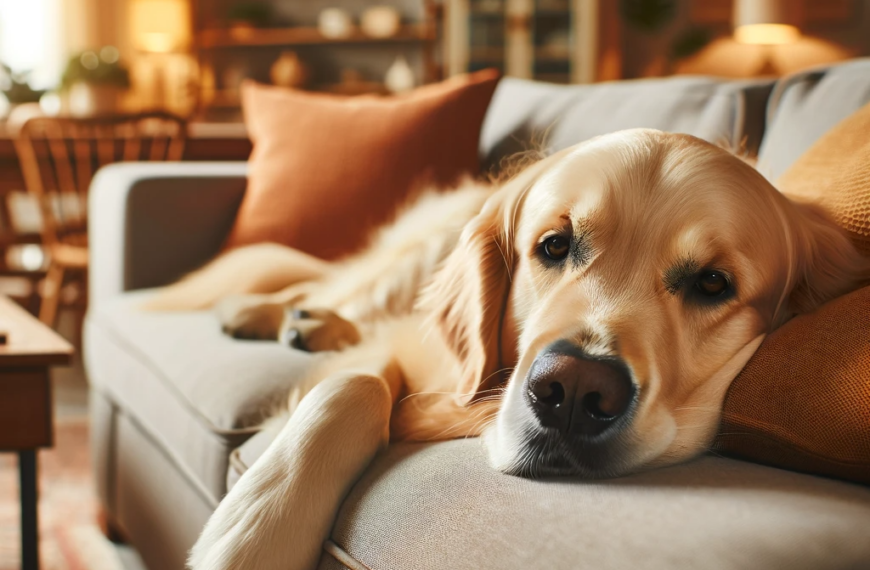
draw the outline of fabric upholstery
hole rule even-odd
[[[616,570],[635,567],[639,559],[649,568],[726,570],[747,568],[850,569],[870,564],[870,489],[711,456],[671,468],[605,481],[587,481],[567,478],[533,481],[500,474],[489,467],[479,438],[433,444],[395,444],[379,456],[351,492],[340,511],[320,570],[344,567],[328,552],[336,550],[372,570],[396,568],[421,570],[498,568],[504,570],[534,568]],[[263,453],[277,433],[275,426],[245,443],[234,455],[235,480]]]
[[[333,259],[361,248],[372,229],[390,220],[408,195],[426,184],[444,188],[456,183],[463,176],[477,175],[479,168],[477,151],[481,125],[498,79],[497,71],[488,70],[420,88],[408,94],[390,97],[343,97],[301,92],[247,82],[241,92],[246,125],[254,144],[248,188],[227,246],[232,247],[261,242],[278,242],[326,259]]]
[[[780,467],[841,478],[870,485],[870,334],[870,287],[866,287],[829,303],[812,314],[798,316],[768,337],[732,385],[726,397],[721,428],[716,447],[717,451]]]
[[[726,398],[720,438],[716,446],[719,450],[766,463],[870,484],[870,286],[823,305],[813,313],[794,318],[768,337],[732,385]],[[780,188],[790,196],[822,204],[848,233],[859,251],[870,257],[870,103],[844,120],[816,142],[778,181]]]
[[[124,291],[168,284],[205,263],[219,251],[231,227],[245,190],[247,167],[245,163],[123,163],[113,164],[99,170],[89,190],[89,304],[93,306]]]
[[[836,570],[870,567],[870,489],[733,460],[708,456],[684,465],[613,480],[585,481],[567,478],[534,481],[500,474],[488,466],[480,440],[473,439],[425,445],[411,444],[394,445],[375,461],[345,500],[332,533],[333,542],[371,570],[401,569],[405,570],[554,569],[622,570],[630,568],[730,570],[750,568]]]
[[[144,291],[113,298],[91,309],[86,322],[85,355],[89,378],[93,386],[111,398],[124,412],[133,417],[163,445],[187,477],[207,495],[217,500],[225,492],[229,453],[258,431],[256,424],[280,402],[292,385],[303,376],[311,360],[311,355],[275,343],[233,340],[223,335],[213,315],[207,312],[177,313],[145,313],[136,309],[151,293]]]
[[[623,129],[643,127],[690,134],[709,141],[736,149],[744,148],[747,153],[753,155],[757,152],[763,128],[766,99],[774,84],[769,80],[734,82],[701,77],[677,77],[664,79],[624,81],[586,85],[556,85],[507,77],[499,84],[486,116],[481,137],[481,152],[485,168],[497,168],[501,160],[518,152],[545,149],[557,151],[596,136]]]
[[[114,429],[111,434],[115,444],[112,469],[112,491],[114,498],[112,516],[132,542],[150,570],[182,570],[186,556],[217,504],[214,498],[204,496],[192,485],[165,446],[131,416],[119,410],[114,421]]]
[[[767,129],[759,155],[758,168],[770,181],[776,180],[826,132],[839,122],[870,101],[870,58],[860,58],[840,64],[798,73],[779,81],[772,94],[768,106]]]
[[[335,558],[325,551],[322,556],[321,560],[316,570],[351,570],[346,566],[341,563]]]
[[[231,489],[248,468],[262,455],[277,436],[285,422],[281,420],[273,420],[266,423],[264,428],[231,453],[229,460],[229,467],[227,473],[227,491]]]

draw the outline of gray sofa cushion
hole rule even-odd
[[[569,479],[534,481],[499,474],[488,467],[479,440],[466,440],[427,445],[411,444],[394,445],[375,461],[344,502],[332,534],[334,543],[354,559],[374,570],[400,568],[404,570],[561,569],[623,570],[629,568],[730,570],[737,569],[803,569],[828,570],[870,568],[870,489],[723,458],[705,457],[684,465],[614,480],[588,481]]]
[[[798,73],[779,81],[770,97],[767,120],[768,126],[759,156],[758,169],[771,180],[775,180],[822,135],[842,120],[870,101],[870,58],[863,58],[836,65]]]
[[[512,78],[504,78],[498,86],[486,116],[481,135],[480,150],[485,167],[497,166],[500,160],[515,153],[543,146],[552,150],[558,150],[599,135],[623,129],[642,127],[692,134],[714,143],[722,143],[736,149],[745,143],[746,150],[752,154],[757,151],[764,125],[766,99],[774,83],[768,80],[735,82],[702,77],[678,77],[663,79],[625,81],[587,85],[556,85]]]
[[[105,393],[159,443],[195,486],[217,500],[225,493],[229,453],[258,431],[256,426],[266,414],[279,405],[292,384],[303,376],[311,360],[311,355],[272,343],[232,340],[221,334],[214,316],[206,312],[174,313],[143,313],[136,308],[151,292],[145,291],[121,295],[92,307],[86,322],[85,354],[90,381],[95,389]]]
[[[615,570],[645,568],[732,570],[752,568],[834,570],[870,567],[870,489],[863,487],[709,455],[679,466],[613,480],[585,481],[570,478],[533,481],[501,474],[488,467],[480,441],[471,439],[432,444],[395,444],[376,459],[345,500],[332,533],[333,546],[324,555],[320,569],[342,568],[331,551],[361,563],[352,568],[423,570],[478,570],[482,569],[525,570],[530,568]],[[276,424],[234,451],[230,477],[234,482],[262,454],[281,426]]]

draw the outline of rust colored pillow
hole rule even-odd
[[[865,287],[823,305],[812,313],[796,317],[769,336],[731,386],[725,400],[723,418],[715,448],[721,452],[780,467],[870,484],[870,287]],[[777,185],[789,196],[818,200],[847,232],[859,251],[870,257],[870,104],[835,127],[819,140],[781,177]]]
[[[309,93],[246,82],[242,88],[242,104],[246,125],[254,145],[249,164],[248,187],[227,244],[229,248],[261,242],[278,242],[326,259],[335,259],[362,247],[371,229],[390,220],[398,207],[411,192],[423,185],[446,187],[458,181],[464,175],[475,175],[478,170],[478,142],[483,119],[499,78],[497,71],[487,70],[420,88],[406,95],[387,97],[368,96],[350,97]]]

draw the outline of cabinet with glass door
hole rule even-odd
[[[499,68],[505,75],[558,83],[587,83],[595,80],[598,38],[598,0],[447,0],[445,58],[450,75],[491,67]]]

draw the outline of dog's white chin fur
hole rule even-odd
[[[522,466],[522,451],[525,440],[527,429],[532,427],[528,412],[522,409],[523,404],[519,396],[521,381],[515,381],[512,377],[503,396],[502,402],[495,420],[484,432],[482,438],[490,464],[494,468],[502,472],[509,473],[515,471]]]

